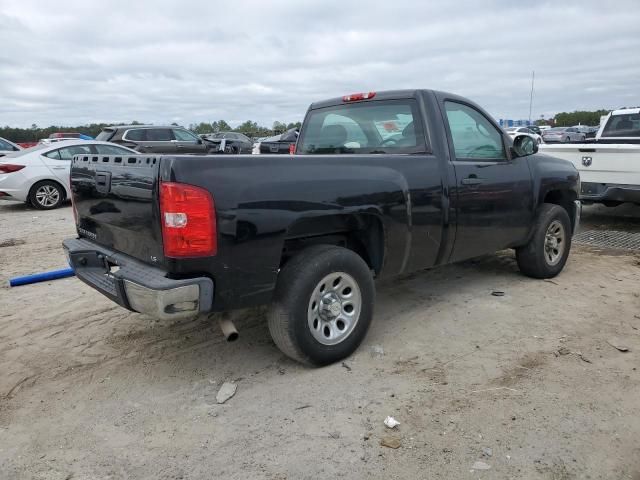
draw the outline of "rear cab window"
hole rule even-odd
[[[309,112],[295,153],[304,154],[339,154],[426,153],[426,144],[417,103],[414,99],[398,99],[348,103],[316,109]]]
[[[626,115],[611,115],[603,130],[602,137],[640,137],[640,114],[630,114]]]

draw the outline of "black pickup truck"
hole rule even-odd
[[[71,178],[78,237],[63,242],[77,277],[127,309],[167,319],[269,304],[268,325],[275,343],[287,356],[315,366],[334,362],[352,353],[364,338],[374,314],[374,277],[392,276],[458,261],[512,247],[522,273],[535,278],[554,277],[564,268],[580,215],[579,174],[570,162],[540,154],[529,136],[513,141],[483,109],[463,97],[425,89],[356,94],[312,104],[307,113],[293,155],[269,156],[76,156],[72,161]]]

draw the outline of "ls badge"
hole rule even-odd
[[[588,156],[583,156],[582,158],[582,162],[583,166],[588,167],[592,165],[592,157]]]

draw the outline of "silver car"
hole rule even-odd
[[[545,143],[554,143],[558,142],[562,143],[577,142],[585,142],[586,134],[580,131],[575,127],[558,127],[545,130],[542,133],[542,137]]]

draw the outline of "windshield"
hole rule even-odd
[[[297,153],[308,154],[390,153],[420,153],[425,151],[425,142],[416,103],[413,99],[402,99],[337,105],[310,111],[308,115],[298,143]]]

